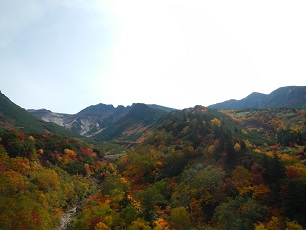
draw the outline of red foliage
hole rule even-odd
[[[26,190],[26,186],[22,184],[18,183],[17,185],[17,189],[20,190]]]
[[[94,230],[96,225],[101,222],[102,222],[102,219],[99,218],[95,218],[91,220],[89,229],[92,230]]]
[[[251,167],[252,175],[252,179],[253,183],[258,184],[260,184],[264,182],[263,175],[263,174],[265,170],[260,164],[256,163],[253,163],[255,164]]]
[[[37,226],[41,225],[41,220],[39,212],[35,210],[32,211],[32,216],[34,224]]]
[[[286,174],[287,178],[290,179],[299,178],[299,175],[297,170],[293,168],[288,168]]]
[[[6,167],[4,165],[0,164],[0,172],[4,173],[5,171],[6,173]]]
[[[24,141],[25,139],[25,134],[22,132],[20,132],[19,140]]]
[[[253,183],[258,184],[264,183],[263,182],[264,180],[261,174],[252,174],[252,179]]]
[[[127,161],[127,158],[123,158],[121,161],[121,162],[126,163],[127,163],[128,159]]]
[[[288,192],[287,186],[281,186],[279,194],[282,199]]]
[[[280,217],[283,215],[283,210],[280,208],[275,208],[269,207],[269,212],[271,216]]]
[[[263,167],[259,164],[257,163],[253,163],[255,164],[251,167],[252,173],[263,173],[265,171]]]

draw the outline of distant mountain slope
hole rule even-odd
[[[72,116],[73,115],[67,114],[55,113],[49,110],[45,109],[38,109],[40,110],[31,109],[27,110],[27,111],[36,117],[47,122],[52,122],[57,124],[61,126],[64,126],[65,120]]]
[[[54,123],[48,123],[36,118],[24,109],[13,103],[10,99],[0,92],[0,129],[14,129],[16,128],[22,131],[31,132],[36,132],[41,133],[47,130],[58,135],[69,137],[79,137],[79,135]]]
[[[251,130],[271,140],[275,139],[276,136],[283,131],[286,133],[284,135],[300,135],[299,132],[304,133],[304,137],[298,138],[296,139],[306,140],[305,132],[306,130],[306,109],[284,108],[271,108],[267,109],[252,109],[230,110],[223,110],[222,112],[230,116],[242,126],[246,130]]]
[[[38,118],[48,122],[52,122],[65,127],[83,136],[91,137],[94,136],[100,132],[105,128],[109,126],[123,117],[130,111],[132,106],[125,107],[121,105],[117,107],[100,103],[96,105],[92,105],[82,110],[76,114],[71,114],[55,113],[49,110],[44,109],[36,110],[30,109],[27,111]],[[166,112],[174,111],[175,109],[153,104],[148,105],[148,107]]]
[[[131,109],[129,113],[116,122],[112,124],[103,130],[98,134],[93,137],[98,141],[103,141],[114,140],[126,142],[132,141],[133,143],[137,139],[141,137],[144,132],[149,129],[158,124],[159,122],[167,113],[165,110],[152,108],[145,104],[137,103],[138,104],[133,104]]]
[[[217,109],[232,109],[255,108],[306,108],[306,86],[290,86],[284,87],[279,88],[267,95],[259,93],[253,93],[246,97],[240,100],[234,100],[234,99],[212,105],[208,106],[208,108]]]
[[[127,114],[130,109],[130,106],[125,107],[123,106],[119,106],[115,108],[113,105],[100,104],[92,105],[82,110],[76,114],[71,115],[69,114],[54,113],[51,111],[43,109],[41,110],[29,110],[33,115],[45,121],[49,122],[53,122],[57,124],[65,127],[84,136],[92,136],[99,132],[102,129],[121,118],[123,116]]]
[[[177,110],[177,109],[167,107],[159,105],[153,104],[147,104],[147,106],[149,106],[151,108],[155,109],[159,109],[163,110],[167,112],[171,112]]]

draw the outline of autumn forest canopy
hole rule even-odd
[[[72,208],[77,208],[69,223],[69,229],[125,229],[129,230],[146,229],[257,229],[306,229],[306,109],[246,109],[217,111],[201,106],[187,109],[153,114],[148,110],[143,114],[121,120],[108,135],[112,137],[109,141],[98,141],[88,138],[58,134],[55,129],[33,130],[28,131],[21,128],[4,126],[1,122],[0,145],[0,229],[61,229],[60,223],[64,214]],[[117,139],[119,131],[127,133],[126,137]],[[0,112],[1,119],[5,116]],[[135,119],[140,123],[134,124]]]

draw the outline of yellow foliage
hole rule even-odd
[[[237,190],[241,196],[242,195],[248,193],[251,191],[252,191],[252,187],[250,186],[246,186],[242,187],[237,187]]]
[[[147,230],[151,230],[150,223],[140,218],[139,218],[135,221],[133,221],[131,226],[132,228],[130,229],[140,229]],[[136,228],[133,228],[134,227]]]
[[[273,216],[272,217],[270,221],[267,226],[267,229],[272,230],[281,230],[280,225],[280,221],[277,217]]]
[[[273,157],[274,155],[275,154],[271,151],[267,151],[269,152],[266,152],[266,155],[270,157]],[[281,157],[281,156],[280,155],[280,157]]]
[[[43,154],[44,150],[43,152],[43,149],[38,149],[37,152],[41,154]]]
[[[221,121],[219,119],[215,118],[211,120],[211,124],[216,126],[220,127],[221,123]]]
[[[234,183],[237,187],[237,191],[241,194],[247,193],[251,191],[252,190],[251,183],[251,176],[252,176],[249,170],[242,166],[237,166],[235,170],[233,170],[232,175],[233,181]]]
[[[129,184],[129,180],[128,182],[127,178],[123,177],[120,177],[120,180],[125,183]]]
[[[248,147],[253,147],[253,146],[249,140],[246,140],[245,142],[247,147],[250,148]]]
[[[296,132],[303,131],[304,130],[304,126],[300,125],[302,126],[297,126],[291,127],[291,131]]]
[[[247,135],[249,133],[244,129],[242,129],[241,132],[243,135]]]
[[[257,148],[253,150],[255,153],[261,153],[261,150]]]
[[[107,225],[101,222],[99,222],[99,224],[98,222],[94,228],[94,230],[106,230],[110,229]]]
[[[256,224],[255,225],[255,230],[266,230],[266,228],[264,224],[260,222]]]
[[[59,190],[60,188],[60,184],[58,175],[55,170],[49,169],[41,169],[40,172],[36,173],[33,175],[32,176],[35,182],[39,189],[43,190],[44,189],[51,190],[49,189]]]
[[[115,170],[114,165],[111,163],[109,163],[108,167],[110,172],[114,172]]]
[[[270,192],[270,188],[264,184],[260,184],[258,185],[254,185],[253,188],[253,197],[255,198],[259,198],[264,199],[268,197],[268,193]]]
[[[273,215],[268,224],[265,224],[261,222],[259,222],[256,224],[255,225],[255,230],[279,230],[284,229],[281,225],[281,221],[276,217],[274,216]],[[287,221],[286,224],[287,225],[285,230],[303,230],[303,227],[300,225],[295,221]]]
[[[241,145],[238,143],[237,142],[234,146],[235,151],[240,151],[241,149]]]
[[[68,159],[69,157],[70,159],[75,157],[78,155],[72,150],[68,149],[64,149],[64,152],[67,157],[68,155]]]
[[[107,225],[111,226],[113,224],[113,220],[112,216],[109,215],[109,216],[104,217],[104,221]]]
[[[303,230],[303,227],[300,225],[295,221],[289,221],[291,222],[287,222],[287,225],[286,230]]]
[[[77,159],[77,153],[75,151],[68,149],[64,149],[64,155],[61,160],[62,160],[63,164],[65,165],[70,161],[76,161]]]
[[[11,158],[11,160],[13,163],[13,165],[11,165],[16,167],[12,167],[12,169],[24,175],[28,174],[29,173],[31,168],[29,160],[26,158],[22,158],[19,157],[15,158]]]
[[[195,152],[193,147],[191,145],[188,149],[189,153],[191,153],[191,154]]]

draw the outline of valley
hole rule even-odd
[[[136,103],[129,107],[107,105],[101,104],[88,107],[74,115],[56,114],[48,110],[28,111],[19,107],[2,94],[0,98],[0,226],[4,229],[67,229],[66,222],[60,220],[69,212],[69,229],[157,229],[302,229],[306,228],[306,109],[301,107],[293,108],[247,108],[224,110],[216,110],[199,105],[181,110]]]

